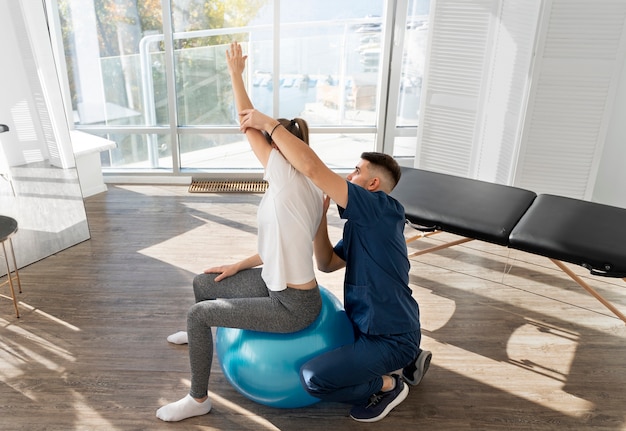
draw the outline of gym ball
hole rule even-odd
[[[311,325],[297,332],[283,334],[219,327],[216,336],[216,350],[221,368],[226,378],[237,391],[253,401],[269,406],[283,408],[294,408],[312,405],[320,400],[307,393],[302,386],[299,375],[300,367],[310,359],[322,353],[346,344],[354,343],[353,329],[340,301],[327,289],[320,286],[322,305],[319,316]]]

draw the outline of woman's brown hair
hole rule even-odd
[[[307,123],[304,119],[300,118],[295,118],[290,120],[283,118],[278,118],[277,121],[288,131],[292,134],[300,139],[308,145],[309,145],[309,132]],[[272,139],[268,133],[264,132],[265,137],[270,144],[272,143]]]

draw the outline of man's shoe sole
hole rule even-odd
[[[416,367],[416,372],[421,369],[422,371],[421,375],[419,379],[410,380],[404,376],[403,372],[402,378],[409,384],[413,386],[415,386],[419,384],[425,375],[429,368],[432,357],[432,353],[428,352],[424,361],[424,363],[422,367]]]

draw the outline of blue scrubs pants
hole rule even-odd
[[[409,365],[420,353],[421,332],[417,331],[403,334],[385,335],[368,335],[355,330],[355,343],[324,353],[306,362],[301,368],[300,375],[303,386],[310,395],[325,401],[349,403],[355,405],[366,403],[370,396],[381,390],[383,383],[382,376]]]

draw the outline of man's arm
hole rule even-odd
[[[241,46],[236,42],[232,42],[230,48],[226,53],[228,68],[231,79],[236,108],[238,112],[248,109],[253,109],[253,105],[247,93],[242,75],[245,68],[245,64],[247,56],[243,56]],[[264,167],[266,167],[272,148],[268,143],[261,131],[253,129],[248,129],[245,132],[251,147],[255,155]]]
[[[326,166],[312,149],[308,145],[279,125],[278,121],[253,109],[241,110],[241,127],[245,132],[251,128],[268,132],[286,159],[301,173],[312,180],[314,184],[340,206],[345,208],[348,200],[348,188],[346,180]]]

